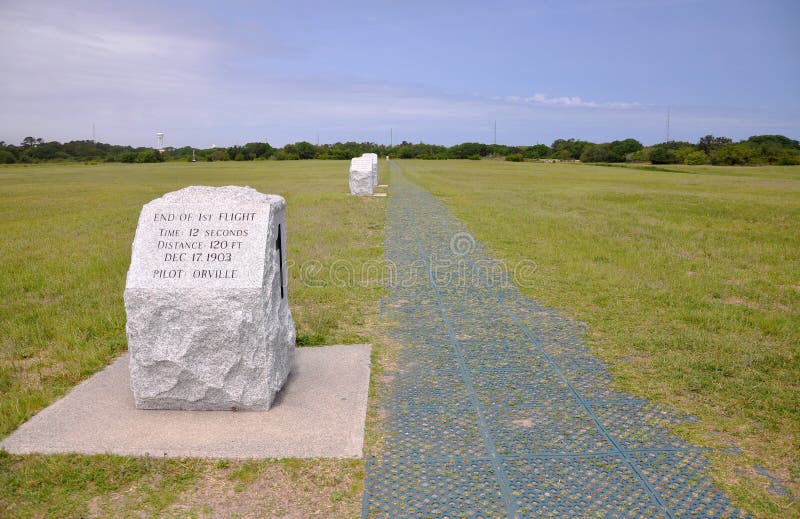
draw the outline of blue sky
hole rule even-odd
[[[670,138],[694,142],[707,133],[741,139],[754,134],[777,133],[800,139],[800,1],[678,0],[509,1],[412,1],[172,2],[37,2],[4,0],[0,5],[0,139],[17,144],[27,135],[62,141],[91,138],[93,123],[98,142],[153,146],[156,132],[164,132],[167,146],[227,146],[265,140],[276,146],[301,140],[327,142],[354,140],[388,143],[391,128],[396,143],[402,140],[450,145],[467,141],[492,142],[495,120],[498,142],[512,145],[549,144],[556,138],[577,138],[600,142],[632,137],[648,145],[666,140],[666,113],[670,111]]]

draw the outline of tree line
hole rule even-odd
[[[621,163],[683,164],[744,165],[766,164],[785,165],[800,164],[800,143],[781,135],[759,135],[737,142],[729,138],[706,135],[696,143],[673,141],[647,146],[632,138],[603,143],[596,143],[574,139],[557,139],[550,145],[513,146],[467,142],[448,147],[434,144],[402,142],[398,145],[390,146],[367,142],[350,142],[316,145],[302,141],[276,148],[265,142],[252,142],[239,146],[198,149],[190,147],[169,148],[159,151],[152,148],[111,145],[87,140],[62,143],[27,136],[18,146],[0,141],[0,164],[33,163],[56,161],[146,163],[168,161],[210,161],[291,160],[319,159],[346,160],[369,153],[406,159],[462,159],[503,158],[509,161],[542,160],[577,161],[593,163]]]

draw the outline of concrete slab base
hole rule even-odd
[[[365,345],[297,348],[296,365],[269,412],[135,410],[131,389],[127,355],[122,356],[105,369],[80,384],[64,397],[37,414],[0,443],[0,448],[15,454],[38,453],[109,453],[123,455],[163,457],[246,458],[362,457],[370,368],[370,345]]]
[[[374,194],[370,196],[379,197],[385,197],[388,195],[385,193],[374,193]]]

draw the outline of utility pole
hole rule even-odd
[[[92,126],[92,141],[94,144],[95,140],[95,123],[93,123]]]
[[[393,145],[393,128],[390,128],[390,149]]]
[[[497,141],[497,128],[496,119],[494,122],[494,136],[493,143],[496,147]]]

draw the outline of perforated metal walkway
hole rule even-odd
[[[363,517],[453,517],[744,517],[714,485],[707,474],[709,466],[702,452],[669,433],[666,425],[690,418],[612,390],[606,368],[581,342],[581,330],[556,312],[520,295],[504,276],[503,271],[434,196],[407,181],[394,163],[387,219],[386,256],[398,269],[391,296],[383,302],[382,313],[398,324],[392,333],[403,346],[387,410],[388,434],[381,455],[368,460]]]

